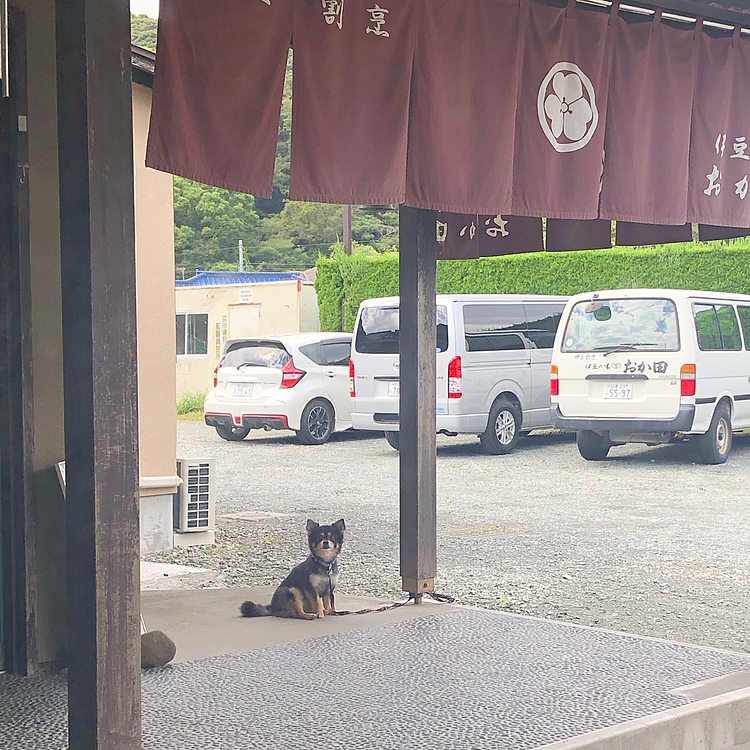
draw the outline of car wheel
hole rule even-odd
[[[390,446],[394,449],[398,451],[400,446],[400,442],[399,441],[400,437],[400,433],[397,431],[385,431],[384,434],[386,440]]]
[[[496,400],[491,409],[486,430],[480,436],[480,442],[485,452],[492,455],[508,454],[515,448],[519,438],[521,423],[521,414],[519,409],[515,404],[505,397],[501,397]]]
[[[732,442],[731,412],[729,407],[725,402],[716,407],[709,429],[705,434],[695,436],[694,439],[702,464],[720,464],[726,461],[731,450]]]
[[[249,428],[239,427],[234,427],[223,425],[217,425],[215,428],[218,435],[223,439],[229,441],[242,441],[249,434]]]
[[[610,440],[596,432],[589,430],[578,430],[576,438],[577,445],[580,455],[585,459],[589,461],[600,461],[606,458],[612,445]]]
[[[296,434],[301,443],[307,445],[319,445],[328,441],[334,430],[335,419],[333,407],[326,401],[322,399],[314,399],[306,405],[302,413],[300,429]]]

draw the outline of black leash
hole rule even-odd
[[[402,607],[426,595],[436,601],[443,603],[455,603],[455,598],[449,595],[432,592],[428,592],[425,594],[409,594],[409,598],[405,601],[397,602],[377,608],[367,608],[355,611],[347,610],[339,610],[335,613],[340,616],[347,615],[357,615],[377,612],[381,612]]]

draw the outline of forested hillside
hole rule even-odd
[[[196,268],[215,270],[237,268],[239,240],[243,242],[246,267],[265,270],[301,270],[314,265],[319,254],[329,255],[331,247],[342,240],[342,207],[337,205],[295,202],[288,201],[291,134],[292,95],[292,61],[290,53],[284,87],[275,166],[273,198],[264,199],[203,185],[183,178],[175,177],[175,259],[179,277],[192,275]],[[392,209],[370,209],[354,206],[352,213],[352,234],[356,243],[381,251],[397,246],[398,213]],[[133,43],[152,51],[156,51],[157,21],[144,15],[131,16],[131,38]]]

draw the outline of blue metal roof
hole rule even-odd
[[[197,270],[195,275],[191,279],[176,280],[176,287],[200,287],[205,286],[250,284],[296,280],[302,277],[301,272],[259,272],[205,271]]]

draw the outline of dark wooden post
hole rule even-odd
[[[433,590],[436,571],[436,276],[436,213],[432,211],[401,206],[399,217],[400,247],[400,487],[400,562],[403,590],[419,595]]]
[[[140,702],[139,566],[135,270],[130,33],[128,0],[56,0],[57,68],[64,367],[69,630],[68,679],[70,750],[135,750],[141,747]]]
[[[36,627],[36,548],[31,503],[34,433],[33,405],[31,295],[29,243],[29,174],[28,165],[25,16],[21,11],[9,8],[10,34],[9,56],[10,68],[10,98],[0,98],[0,121],[3,127],[0,143],[0,289],[0,550],[2,557],[0,564],[5,654],[0,654],[0,665],[19,674],[32,674],[37,664]]]

